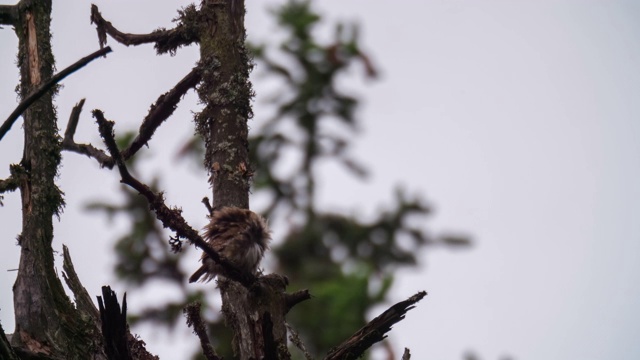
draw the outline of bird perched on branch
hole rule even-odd
[[[255,274],[271,238],[269,229],[263,217],[247,209],[228,207],[214,211],[210,217],[210,223],[205,227],[204,240],[220,255],[231,262],[241,270]],[[208,282],[221,273],[222,267],[214,262],[207,254],[203,253],[201,259],[202,265],[189,279],[190,283],[201,281]]]

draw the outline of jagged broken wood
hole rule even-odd
[[[415,304],[427,295],[426,291],[422,291],[394,305],[377,317],[372,320],[343,343],[337,347],[333,348],[325,358],[325,360],[342,360],[357,359],[370,347],[374,344],[386,338],[386,333],[390,331],[392,326],[396,323],[404,319],[407,312],[415,307]]]

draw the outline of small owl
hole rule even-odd
[[[222,256],[243,270],[255,274],[270,240],[270,232],[263,217],[249,210],[231,207],[227,207],[212,213],[209,224],[205,227],[204,238],[210,246]],[[221,271],[221,267],[214,262],[207,254],[203,253],[201,259],[202,265],[189,279],[190,283],[201,281],[208,282],[216,277]]]

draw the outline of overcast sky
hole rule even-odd
[[[391,1],[323,0],[314,3],[328,19],[357,20],[362,27],[363,43],[384,75],[379,82],[363,81],[357,66],[345,85],[363,98],[361,135],[353,153],[371,168],[372,178],[364,185],[346,177],[337,166],[322,167],[320,203],[325,206],[371,214],[379,204],[390,202],[394,185],[400,183],[429,200],[437,214],[424,226],[434,233],[453,231],[471,235],[476,246],[466,251],[433,250],[422,255],[423,268],[399,273],[392,300],[398,301],[424,289],[430,293],[391,333],[395,348],[410,347],[416,359],[458,359],[469,350],[488,360],[510,355],[517,359],[640,359],[640,185],[640,100],[640,1],[587,0],[491,1],[485,0]],[[127,48],[108,40],[115,52],[66,79],[57,101],[61,129],[65,127],[71,107],[84,96],[87,100],[76,140],[100,144],[96,128],[88,112],[98,107],[117,122],[116,132],[136,128],[153,101],[185,75],[197,60],[198,50],[194,47],[181,50],[176,57],[156,57],[151,46]],[[68,204],[55,230],[54,249],[68,244],[80,277],[91,294],[98,295],[103,284],[112,284],[120,296],[125,289],[111,274],[113,241],[127,224],[120,218],[110,224],[101,215],[82,212],[88,200],[119,200],[118,176],[79,154],[64,153],[59,182]],[[205,175],[194,176],[193,166],[172,161],[179,144],[193,133],[190,111],[199,109],[195,95],[191,92],[149,145],[155,153],[143,167],[142,179],[161,173],[169,204],[183,207],[186,218],[197,228],[206,222],[199,199],[209,192]],[[94,29],[89,25],[89,1],[54,1],[53,46],[59,70],[99,48]],[[19,193],[5,194],[5,207],[0,209],[0,320],[6,331],[13,332],[11,289],[17,273],[19,250],[14,241],[20,230]],[[95,0],[106,18],[124,31],[143,33],[169,24],[184,1],[153,1]],[[17,69],[14,65],[17,40],[11,28],[0,29],[0,120],[6,118],[16,105]],[[269,41],[275,27],[264,8],[279,1],[248,1],[247,25],[250,39]],[[149,328],[135,329],[162,359],[182,359],[181,349],[197,344],[193,336],[179,343]],[[9,164],[19,162],[22,152],[21,119],[0,143],[0,179],[9,176]],[[273,89],[257,81],[256,122],[260,119],[261,103]],[[129,297],[133,310],[149,302]]]

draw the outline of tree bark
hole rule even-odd
[[[213,208],[232,207],[249,208],[249,195],[251,172],[248,155],[248,120],[252,117],[251,102],[253,95],[249,74],[253,66],[245,46],[246,34],[244,24],[245,5],[243,0],[202,0],[199,20],[202,81],[197,93],[206,107],[196,116],[197,130],[205,141],[205,165],[210,175],[209,181],[213,189]],[[273,274],[261,278],[249,289],[235,282],[220,278],[219,283],[223,301],[223,312],[227,326],[231,328],[234,334],[233,348],[236,356],[241,359],[289,359],[286,334],[285,315],[288,310],[285,297],[286,278]]]
[[[90,359],[95,350],[85,329],[86,325],[67,297],[54,268],[52,243],[53,237],[53,216],[59,216],[64,203],[61,191],[54,182],[60,161],[60,141],[55,110],[53,104],[54,88],[35,101],[23,114],[25,142],[19,184],[22,203],[22,231],[18,238],[21,250],[18,274],[13,288],[16,326],[12,341],[13,346],[19,349],[21,353],[56,359]],[[43,83],[53,77],[54,59],[51,48],[50,22],[51,0],[23,0],[16,5],[14,27],[19,40],[18,64],[21,76],[19,91],[21,98],[25,99]]]

